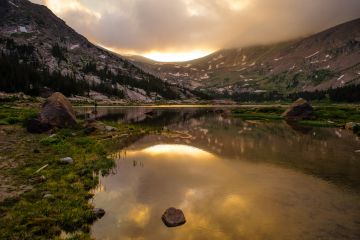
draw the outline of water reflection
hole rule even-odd
[[[358,239],[360,235],[360,223],[358,219],[360,212],[359,196],[345,192],[322,180],[290,170],[278,168],[265,164],[254,164],[246,162],[235,162],[223,159],[199,149],[192,152],[183,152],[173,151],[178,146],[170,145],[157,145],[149,148],[128,151],[125,159],[119,160],[117,168],[117,174],[101,180],[108,190],[96,193],[95,204],[106,208],[107,214],[102,220],[96,223],[93,229],[94,236],[100,239],[340,239]],[[182,207],[187,218],[187,224],[177,229],[168,229],[162,224],[160,217],[163,211],[170,206]],[[145,168],[134,168],[132,161],[143,161]],[[217,161],[203,161],[207,159]]]
[[[125,150],[114,153],[112,157],[118,161],[113,175],[103,178],[95,195],[94,202],[96,206],[105,208],[107,215],[93,226],[92,233],[98,239],[252,239],[360,239],[360,198],[358,193],[360,165],[359,156],[353,151],[359,148],[359,141],[348,132],[335,129],[312,129],[307,132],[300,132],[281,122],[268,122],[246,121],[226,117],[207,110],[186,110],[182,111],[170,111],[174,116],[160,122],[170,131],[165,131],[160,135],[150,135],[143,138]],[[160,220],[161,215],[166,208],[171,206],[182,208],[188,221],[184,226],[173,229],[166,228]],[[151,114],[151,118],[165,114],[161,111]]]

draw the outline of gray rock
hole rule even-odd
[[[46,194],[42,197],[48,199],[50,198],[53,198],[53,195],[48,193],[49,194]]]
[[[116,129],[116,128],[109,126],[105,126],[105,130],[109,132],[117,130]]]
[[[94,207],[93,212],[99,220],[101,218],[105,215],[105,210],[101,208],[95,208]]]
[[[73,164],[74,160],[70,157],[66,157],[61,159],[60,158],[60,162],[64,164]]]
[[[61,128],[66,127],[73,126],[77,124],[74,110],[71,104],[68,100],[62,93],[56,92],[49,97],[43,105],[41,110],[39,114],[36,118],[29,120],[27,124],[27,130],[31,133],[42,133],[50,130],[55,127]]]
[[[186,220],[182,210],[171,207],[166,210],[162,216],[162,220],[167,227],[175,227],[180,226],[186,223]]]
[[[310,119],[312,116],[313,118],[313,108],[308,101],[304,100],[305,99],[300,98],[291,105],[282,115],[285,119],[292,121],[300,120],[305,119]]]

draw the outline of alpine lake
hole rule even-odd
[[[153,107],[100,107],[95,116],[98,120],[137,124],[144,126],[154,126],[163,129],[157,134],[146,134],[130,146],[110,154],[117,164],[108,176],[100,176],[100,183],[94,191],[93,205],[105,209],[106,215],[94,224],[91,230],[92,238],[112,240],[123,239],[197,239],[242,239],[247,240],[266,239],[270,240],[291,239],[327,239],[360,239],[360,144],[360,139],[351,132],[337,128],[321,128],[290,125],[283,120],[273,121],[246,120],[230,116],[226,113],[232,107]],[[186,224],[176,228],[167,228],[161,220],[161,216],[168,207],[177,207],[185,213]],[[79,108],[83,118],[93,117],[90,108]]]

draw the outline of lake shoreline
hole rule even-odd
[[[115,129],[110,130],[98,130],[90,134],[86,134],[86,123],[80,119],[78,127],[70,129],[56,129],[47,134],[34,135],[26,132],[22,125],[30,117],[37,113],[41,103],[14,103],[0,107],[0,129],[2,141],[9,143],[2,148],[2,158],[7,164],[1,176],[12,184],[1,188],[11,194],[1,199],[0,208],[2,213],[0,222],[4,227],[0,232],[0,236],[5,239],[13,237],[26,238],[36,237],[53,238],[58,236],[65,231],[74,233],[74,237],[85,239],[91,239],[90,228],[96,217],[93,212],[94,207],[88,202],[92,197],[90,190],[95,188],[98,183],[98,174],[107,175],[114,165],[114,160],[107,157],[115,149],[122,149],[143,136],[152,133],[160,133],[164,129],[146,126],[106,122],[99,122],[102,126],[109,125]],[[279,117],[284,109],[284,106],[256,106],[240,107],[216,105],[218,106],[205,106],[209,108],[234,108],[230,111],[225,110],[226,117],[238,117],[247,120],[259,120],[264,121],[283,120]],[[358,113],[358,109],[353,107],[347,108],[338,108],[330,106],[317,108],[323,111],[319,120],[323,123],[334,121],[331,127],[340,127],[348,121],[356,121],[360,119],[354,112]],[[59,158],[72,157],[75,163],[70,166],[65,166],[59,163]],[[166,106],[151,106],[155,108],[180,108],[182,107]],[[343,114],[341,118],[336,118],[341,110]]]

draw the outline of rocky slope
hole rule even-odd
[[[85,81],[89,86],[93,90],[99,91],[106,95],[110,95],[109,88],[114,95],[119,95],[130,100],[149,102],[154,100],[188,98],[194,96],[185,90],[168,84],[150,74],[146,73],[125,59],[98,47],[89,42],[86,38],[78,34],[65,23],[44,6],[34,4],[26,0],[0,0],[0,52],[2,52],[2,56],[16,56],[18,60],[19,64],[27,64],[35,67],[43,71],[46,70],[49,74],[56,73],[62,76],[70,76],[77,81]],[[7,81],[2,78],[1,81]]]
[[[346,86],[360,83],[360,18],[305,38],[282,43],[264,46],[257,46],[240,49],[231,49],[221,50],[203,58],[183,63],[166,63],[154,62],[135,57],[128,58],[144,70],[158,76],[168,82],[185,86],[191,86],[191,88],[219,94],[231,94],[244,92],[257,93],[275,91],[286,93],[321,90]]]

